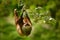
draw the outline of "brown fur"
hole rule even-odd
[[[15,22],[17,30],[17,31],[20,35],[24,35],[23,31],[22,30],[23,25],[27,24],[26,25],[28,24],[30,27],[32,25],[30,20],[27,14],[26,13],[27,17],[25,18],[21,17],[23,16],[23,12],[20,18],[18,17],[18,13],[16,9],[14,9],[14,10]]]

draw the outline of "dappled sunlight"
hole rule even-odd
[[[26,0],[0,0],[0,40],[60,40],[60,1],[58,0],[28,0],[30,1]],[[15,23],[15,17],[16,15],[14,13],[14,9],[17,9],[18,17],[19,18],[23,17],[21,18],[23,18],[27,16],[24,14],[25,12],[23,11],[26,11],[27,15],[28,13],[29,19],[28,18],[26,19],[21,19],[18,21],[18,19],[16,19],[18,22],[17,24],[17,22]],[[19,29],[19,31],[22,29],[23,31],[24,36],[23,34],[23,36],[18,33],[17,29]],[[22,20],[22,22],[24,25],[23,24],[21,29],[19,28],[21,27],[19,26],[20,24],[18,23],[21,23],[20,20]],[[27,30],[29,34],[27,36]],[[18,27],[15,25],[18,24]],[[27,25],[28,23],[29,25],[30,26]],[[23,16],[21,15],[23,14]],[[31,20],[31,24],[30,22]]]

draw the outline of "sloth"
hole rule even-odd
[[[29,17],[28,16],[27,12],[25,11],[27,10],[23,10],[23,11],[20,17],[18,17],[18,14],[17,9],[14,9],[14,14],[16,27],[17,31],[20,35],[24,35],[28,36],[31,32],[32,28],[32,24]]]

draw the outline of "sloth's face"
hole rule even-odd
[[[29,35],[30,34],[32,29],[31,26],[25,25],[23,25],[22,30],[25,35]]]

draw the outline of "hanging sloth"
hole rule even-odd
[[[27,12],[25,11],[27,10],[23,10],[22,14],[19,19],[17,9],[14,9],[15,22],[17,30],[17,32],[21,35],[27,35],[27,36],[31,33],[32,27],[31,28],[32,24],[29,17],[28,16]]]

